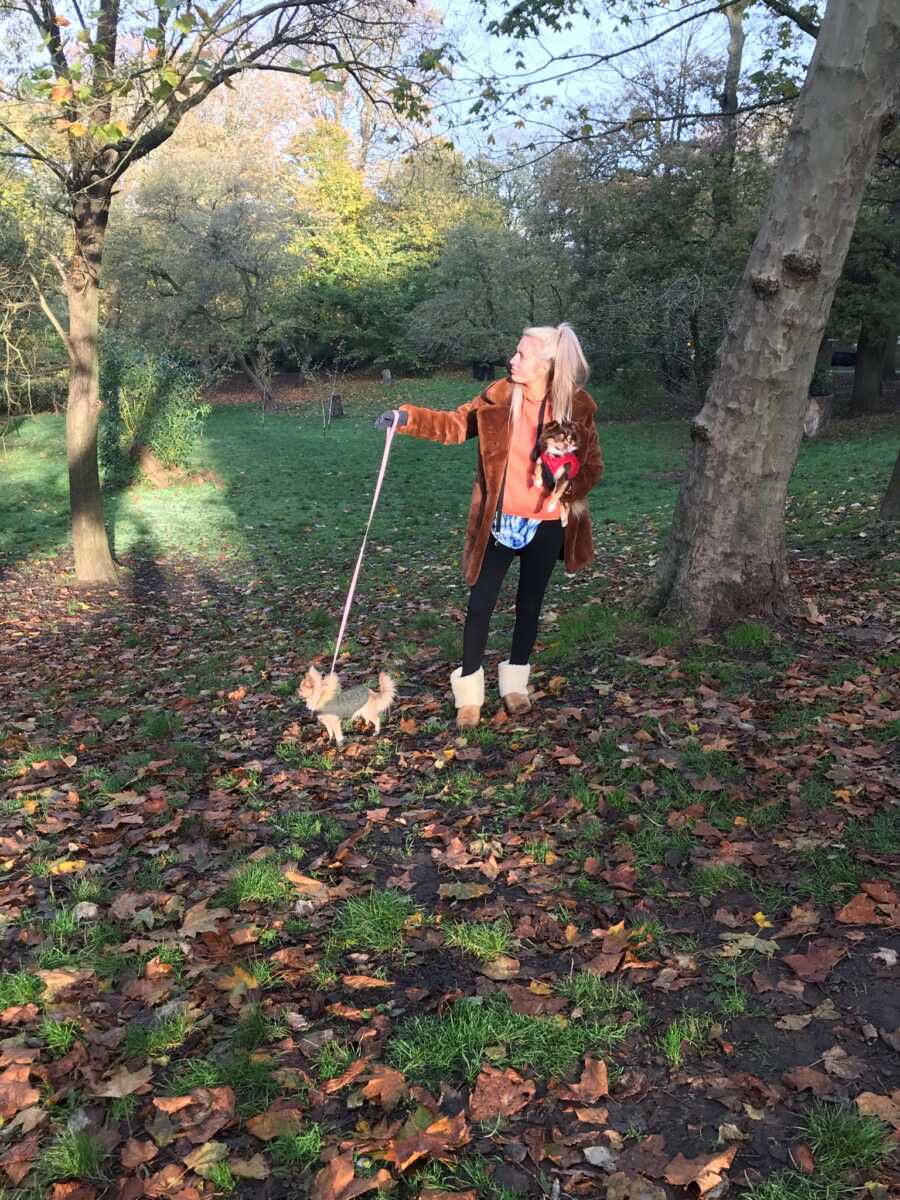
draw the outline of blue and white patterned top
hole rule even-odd
[[[504,513],[500,514],[499,521],[495,521],[492,530],[493,536],[497,542],[513,550],[518,550],[528,545],[533,538],[541,522],[540,520]]]

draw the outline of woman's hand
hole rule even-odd
[[[395,412],[393,410],[382,413],[374,422],[372,427],[383,430],[390,429],[394,420]],[[400,409],[397,415],[397,429],[405,426],[408,422],[408,414]]]

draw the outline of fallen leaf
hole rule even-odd
[[[365,1099],[377,1102],[388,1112],[392,1111],[399,1101],[406,1096],[408,1090],[405,1078],[400,1072],[382,1064],[375,1064],[372,1069],[371,1077],[362,1090],[362,1094]]]
[[[827,1095],[834,1091],[835,1085],[826,1074],[809,1067],[798,1067],[784,1073],[782,1077],[788,1085],[798,1091],[811,1090],[817,1095]]]
[[[250,1158],[245,1160],[233,1158],[229,1159],[229,1168],[236,1177],[260,1180],[266,1179],[271,1175],[271,1170],[262,1154],[256,1153]]]
[[[520,968],[520,963],[518,959],[507,955],[500,955],[490,961],[479,966],[480,973],[493,980],[498,981],[508,980],[518,976]]]
[[[631,1174],[620,1171],[609,1176],[606,1183],[606,1200],[667,1200],[667,1194],[665,1189],[653,1183],[639,1174]]]
[[[224,1142],[209,1141],[198,1147],[183,1158],[185,1165],[203,1178],[209,1178],[214,1175],[216,1165],[228,1157],[228,1147]]]
[[[158,1147],[151,1141],[142,1142],[131,1136],[127,1141],[121,1152],[122,1165],[127,1169],[132,1170],[149,1162],[158,1154]]]
[[[0,1166],[14,1185],[18,1185],[29,1173],[37,1158],[40,1134],[33,1133],[9,1149],[0,1159]]]
[[[361,1179],[355,1178],[354,1159],[353,1152],[342,1155],[335,1155],[330,1161],[317,1175],[310,1193],[310,1200],[351,1200],[355,1197],[368,1191],[381,1188],[393,1182],[389,1173],[382,1169],[370,1177]]]
[[[344,985],[351,990],[360,990],[392,988],[394,985],[392,981],[365,975],[346,975],[341,978]]]
[[[475,1121],[490,1120],[497,1116],[510,1117],[525,1108],[534,1096],[537,1086],[531,1081],[525,1079],[511,1068],[503,1070],[486,1065],[479,1074],[469,1100],[469,1115]]]
[[[93,1094],[99,1097],[121,1099],[136,1092],[148,1083],[153,1074],[153,1069],[150,1065],[131,1073],[127,1069],[122,1068],[112,1076],[100,1087],[96,1089]]]
[[[461,900],[468,900],[482,897],[490,893],[492,889],[489,885],[480,883],[456,882],[438,885],[438,895],[443,898]]]
[[[418,1195],[418,1200],[478,1200],[478,1194],[474,1189],[463,1191],[448,1191],[426,1187],[421,1189]]]
[[[94,972],[89,970],[77,970],[66,968],[45,969],[34,972],[44,985],[43,1001],[47,1002],[55,1000],[59,995],[68,989],[94,978]]]
[[[360,1076],[365,1070],[371,1060],[369,1056],[358,1059],[353,1063],[340,1075],[327,1081],[324,1085],[322,1090],[329,1095],[336,1093]]]
[[[737,1152],[737,1145],[732,1145],[719,1154],[700,1155],[696,1158],[688,1160],[680,1153],[668,1164],[664,1177],[671,1185],[685,1187],[696,1183],[701,1196],[719,1186],[723,1180],[724,1172],[728,1170]]]
[[[564,1089],[559,1094],[561,1100],[574,1100],[591,1104],[608,1095],[608,1070],[604,1061],[588,1057],[585,1061],[584,1068],[579,1082]]]
[[[5,1069],[0,1077],[0,1116],[5,1118],[12,1117],[21,1110],[36,1104],[40,1097],[40,1091],[29,1083],[30,1063],[13,1063]]]
[[[277,1137],[294,1135],[299,1131],[301,1123],[301,1116],[299,1110],[295,1108],[271,1108],[265,1112],[247,1120],[246,1126],[250,1133],[261,1140],[268,1142]]]
[[[810,983],[822,983],[847,952],[847,945],[827,938],[819,938],[810,943],[806,952],[802,954],[785,955],[784,962],[804,981]]]
[[[864,1115],[873,1115],[878,1117],[896,1130],[900,1132],[900,1088],[888,1095],[881,1095],[870,1092],[861,1093],[854,1099],[860,1113]]]
[[[186,913],[179,933],[181,937],[192,938],[202,933],[217,933],[219,920],[231,916],[229,909],[220,908],[211,910],[207,909],[207,900],[202,900],[190,908]]]
[[[865,1069],[865,1064],[859,1059],[851,1056],[840,1046],[835,1045],[823,1053],[822,1058],[823,1064],[827,1073],[838,1078],[849,1081],[859,1078]]]
[[[797,1143],[791,1147],[790,1153],[793,1160],[803,1173],[810,1175],[814,1174],[815,1170],[815,1161],[808,1145],[804,1143]]]

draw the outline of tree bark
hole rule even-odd
[[[882,386],[884,371],[884,362],[887,350],[888,333],[885,328],[864,321],[858,337],[851,404],[853,415],[864,415],[878,412],[881,405]]]
[[[715,227],[734,224],[734,166],[737,146],[738,126],[737,122],[738,94],[745,38],[743,20],[748,0],[738,0],[723,11],[729,23],[729,47],[722,93],[719,99],[723,114],[723,140],[716,159],[712,193]]]
[[[109,188],[105,184],[98,190],[88,187],[75,194],[73,205],[75,246],[66,281],[69,316],[68,348],[70,369],[66,426],[66,436],[74,559],[77,582],[85,584],[113,584],[117,578],[104,520],[97,456],[97,434],[101,405],[99,387],[99,277],[103,245],[109,209]]]
[[[898,453],[891,478],[881,504],[879,516],[883,522],[895,522],[900,521],[900,453]]]
[[[889,382],[895,379],[898,362],[898,332],[895,324],[888,337],[883,363],[882,372],[882,380]]]
[[[773,612],[783,605],[787,589],[783,526],[787,487],[799,447],[810,379],[871,167],[881,138],[893,124],[900,88],[896,66],[900,52],[900,7],[895,0],[830,0],[763,219],[742,279],[734,311],[703,408],[692,424],[687,478],[677,501],[671,534],[659,566],[658,588],[651,608],[697,627],[716,625],[753,613]]]

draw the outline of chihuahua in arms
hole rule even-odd
[[[385,672],[379,673],[379,691],[374,691],[363,685],[353,687],[343,692],[337,673],[332,672],[324,676],[311,666],[297,690],[310,711],[315,713],[332,740],[339,746],[343,744],[342,721],[361,718],[373,725],[375,734],[380,733],[381,725],[380,717],[389,707],[397,694],[393,679]]]

